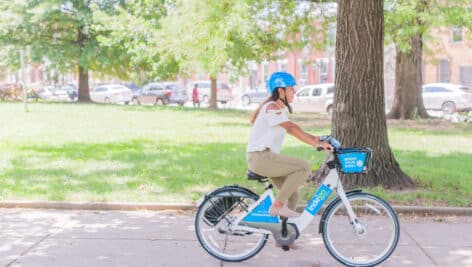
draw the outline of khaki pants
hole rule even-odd
[[[260,152],[251,152],[247,153],[247,163],[250,170],[262,176],[265,176],[271,178],[274,185],[279,189],[279,193],[276,198],[276,200],[280,201],[288,206],[290,209],[295,210],[300,197],[299,190],[300,186],[307,180],[311,171],[311,164],[307,161],[278,154],[270,152],[268,149]]]

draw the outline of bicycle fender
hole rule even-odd
[[[319,225],[319,232],[321,235],[322,231],[322,226],[325,220],[326,220],[327,212],[328,211],[330,210],[333,205],[339,201],[341,201],[340,197],[339,196],[335,198],[335,199],[331,201],[324,211],[321,217]],[[352,190],[345,193],[346,195],[347,196],[355,193],[359,193],[363,191],[360,189],[355,189],[357,190]]]
[[[218,188],[209,193],[205,195],[205,199],[213,197],[224,193],[228,191],[229,190],[233,190],[242,194],[244,194],[249,195],[253,197],[257,200],[259,199],[259,195],[255,193],[249,189],[242,187],[236,184],[232,185],[229,185]]]

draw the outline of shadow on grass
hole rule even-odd
[[[222,144],[176,145],[149,140],[133,140],[129,142],[119,142],[99,144],[73,143],[60,146],[27,146],[21,147],[6,169],[0,173],[0,194],[5,198],[15,198],[61,200],[77,200],[75,196],[88,196],[83,200],[114,201],[171,201],[177,199],[196,200],[203,194],[218,186],[237,183],[251,186],[245,179],[245,144]]]
[[[248,181],[245,176],[246,167],[245,152],[245,144],[231,143],[190,144],[186,145],[167,143],[144,139],[137,139],[126,142],[118,142],[97,144],[81,143],[72,143],[61,146],[50,146],[38,145],[21,147],[14,151],[15,156],[10,159],[10,163],[0,174],[0,197],[10,199],[29,199],[101,201],[135,201],[188,202],[196,200],[202,195],[219,186],[237,183],[262,193],[263,188],[260,184]],[[394,151],[402,169],[412,177],[419,181],[421,188],[415,191],[403,192],[388,192],[372,189],[387,198],[405,202],[413,202],[417,199],[424,199],[430,202],[440,202],[458,206],[470,206],[471,201],[472,183],[470,176],[472,172],[472,154],[454,153],[449,155],[432,156],[420,151]],[[286,147],[283,153],[308,160],[320,164],[323,159],[323,153],[318,153],[305,146]],[[303,193],[305,201],[313,194],[313,188],[304,188]]]

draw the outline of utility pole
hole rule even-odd
[[[27,101],[27,92],[25,84],[25,68],[24,55],[24,51],[22,48],[20,51],[20,60],[21,70],[20,77],[21,75],[20,81],[21,79],[21,85],[23,93],[23,97],[24,111],[26,112],[30,111],[28,110]]]

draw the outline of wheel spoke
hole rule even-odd
[[[348,195],[348,200],[357,218],[357,226],[345,222],[350,220],[342,201],[339,200],[328,212],[327,218],[323,224],[323,237],[328,251],[339,261],[347,265],[364,266],[373,266],[380,263],[390,256],[397,244],[399,236],[399,224],[395,213],[387,203],[372,195],[361,193]]]
[[[241,192],[232,192],[230,188],[228,191],[218,196],[209,197],[201,204],[197,213],[195,225],[198,239],[202,246],[208,253],[217,258],[226,261],[241,261],[250,258],[259,252],[265,244],[267,240],[267,235],[259,233],[246,232],[239,230],[232,230],[232,223],[240,216],[244,216],[247,212],[250,205],[256,201],[257,196],[248,195],[241,198]]]

